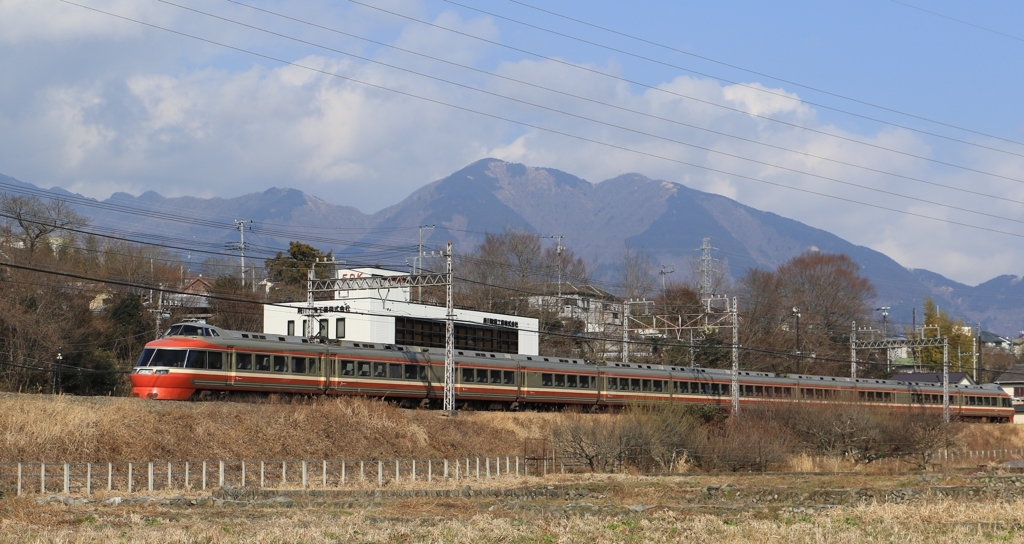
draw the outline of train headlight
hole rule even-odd
[[[167,375],[169,372],[169,370],[165,369],[159,369],[161,370],[156,370],[155,373],[157,375]]]
[[[136,372],[140,375],[149,375],[153,373],[153,369],[141,369]]]

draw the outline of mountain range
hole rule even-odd
[[[198,251],[223,253],[225,245],[239,240],[233,221],[242,218],[253,221],[247,244],[251,257],[262,257],[296,239],[360,262],[403,263],[403,258],[414,257],[419,225],[436,226],[423,232],[426,250],[452,239],[458,252],[472,249],[489,232],[499,232],[508,227],[546,236],[563,235],[562,243],[591,264],[594,278],[611,281],[625,248],[644,249],[655,265],[677,270],[670,279],[686,279],[692,268],[703,238],[710,237],[716,263],[734,279],[751,267],[772,268],[792,257],[809,250],[846,254],[859,264],[878,292],[876,306],[889,306],[891,323],[911,323],[912,308],[921,308],[924,296],[930,296],[950,315],[1006,336],[1024,330],[1024,284],[1018,276],[1002,275],[976,286],[964,285],[927,270],[908,269],[882,253],[853,244],[826,231],[738,203],[732,199],[637,174],[625,174],[596,184],[554,169],[483,159],[417,190],[400,202],[370,215],[353,207],[336,205],[294,189],[275,188],[234,198],[164,197],[151,191],[136,196],[119,192],[100,202],[56,188],[45,190],[0,174],[0,190],[39,191],[68,199],[94,225],[136,239],[146,238]]]

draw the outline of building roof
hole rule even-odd
[[[1001,344],[1010,343],[1009,339],[988,331],[981,331],[979,335],[979,340],[981,343],[996,344]]]
[[[910,382],[937,383],[942,383],[942,373],[934,373],[912,372],[910,373],[895,373],[890,379],[895,381]],[[949,383],[961,383],[966,379],[968,383],[974,385],[975,383],[968,373],[962,372],[949,372],[948,377]]]
[[[995,383],[1003,384],[1012,383],[1024,383],[1024,364],[1014,364],[1000,375],[995,381]]]
[[[613,301],[619,299],[615,295],[591,285],[579,285],[569,282],[562,282],[560,285],[560,291],[563,297],[574,297],[595,299]],[[528,289],[536,294],[549,296],[559,294],[559,284],[555,283],[532,284]]]

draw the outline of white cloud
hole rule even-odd
[[[0,85],[0,171],[43,186],[58,185],[99,198],[119,189],[137,193],[152,189],[166,195],[233,196],[277,186],[295,187],[330,201],[372,211],[399,201],[417,188],[484,156],[561,169],[595,182],[632,171],[733,197],[749,205],[796,219],[889,254],[906,266],[932,269],[969,283],[1024,267],[1024,258],[1004,250],[1014,239],[793,191],[681,164],[692,163],[802,189],[963,222],[1024,232],[1020,226],[896,198],[713,153],[709,149],[864,185],[1015,217],[1024,198],[1024,184],[970,174],[878,149],[717,108],[701,100],[786,119],[845,137],[1024,178],[1024,161],[1016,157],[946,147],[905,130],[880,129],[864,133],[820,122],[816,109],[796,100],[681,75],[648,90],[550,61],[520,58],[442,31],[402,23],[363,8],[345,11],[330,3],[268,3],[293,15],[328,14],[319,23],[388,39],[400,46],[543,85],[651,115],[642,116],[381,49],[366,54],[522,100],[694,145],[688,146],[542,110],[373,64],[286,43],[150,3],[90,0],[90,5],[264,51],[316,69],[645,153],[639,154],[493,119],[292,66],[284,66],[138,27],[57,2],[0,0],[0,53],[24,59],[18,79]],[[1005,197],[1003,201],[971,196],[690,128],[655,116],[866,167],[987,192]],[[390,9],[431,17],[440,24],[495,39],[502,36],[490,18],[464,18],[444,9],[432,16],[424,1],[404,1]],[[295,34],[299,30],[274,26],[274,19],[236,10],[224,13]],[[596,59],[587,68],[622,74],[616,60]],[[772,92],[799,99],[788,89],[771,88]],[[313,40],[337,40],[309,32]]]

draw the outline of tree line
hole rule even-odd
[[[62,391],[79,394],[120,394],[126,391],[125,375],[144,346],[172,321],[198,316],[215,325],[238,330],[262,330],[263,303],[305,300],[307,275],[316,262],[331,261],[333,254],[298,241],[264,261],[257,277],[241,279],[232,259],[218,254],[194,262],[159,246],[86,233],[89,221],[61,201],[0,193],[0,388],[10,391]],[[619,262],[595,281],[593,267],[571,248],[550,244],[537,234],[509,229],[487,234],[477,246],[455,254],[455,303],[460,307],[538,318],[542,353],[581,357],[600,362],[621,357],[621,315],[621,298],[650,300],[650,312],[674,315],[698,313],[703,308],[695,273],[687,281],[661,283],[650,255],[640,248],[623,248]],[[772,270],[752,269],[734,280],[719,272],[712,279],[714,293],[734,293],[740,300],[741,365],[752,370],[843,374],[849,368],[833,361],[848,361],[850,322],[872,323],[874,289],[849,256],[807,251]],[[730,363],[732,339],[729,331],[704,330],[681,340],[635,336],[637,361],[722,368]],[[972,340],[961,324],[925,301],[924,322],[937,327],[950,340],[952,353],[967,353]],[[427,303],[444,304],[444,288],[426,288],[414,295]],[[932,348],[916,354],[925,364],[934,365],[942,359]],[[435,259],[424,264],[426,270],[444,271],[444,261]],[[330,266],[316,266],[318,278],[331,277]],[[867,373],[881,376],[885,365],[871,365]],[[180,294],[191,286],[195,296]],[[602,315],[603,323],[593,323],[595,315]]]

